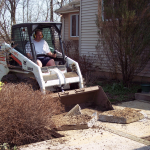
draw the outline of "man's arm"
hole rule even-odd
[[[56,58],[56,54],[55,54],[51,52],[50,52],[46,54],[48,55],[48,56]]]
[[[26,53],[27,57],[32,60],[33,58],[30,53]]]
[[[53,53],[50,51],[48,43],[44,40],[44,47],[43,45],[44,49],[44,50],[48,56],[56,58],[56,52]]]

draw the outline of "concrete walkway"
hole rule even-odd
[[[97,121],[94,127],[95,128],[91,128],[82,130],[58,131],[66,137],[59,138],[32,144],[24,146],[21,147],[21,150],[49,150],[47,149],[54,150],[150,150],[150,141],[149,141],[145,139],[142,139],[150,136],[150,102],[135,100],[136,101],[125,102],[113,107],[115,107],[115,109],[120,109],[123,107],[128,107],[141,110],[141,112],[145,115],[144,119],[128,124],[120,124],[104,122]]]

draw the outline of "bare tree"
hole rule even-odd
[[[11,26],[19,22],[29,22],[48,21],[55,21],[59,19],[61,17],[54,15],[54,10],[59,8],[61,5],[61,7],[69,2],[69,0],[59,0],[60,1],[60,5],[58,5],[58,0],[36,0],[0,0],[0,38],[4,39],[6,42],[10,42],[11,40]]]
[[[51,0],[50,3],[50,9],[51,13],[50,11],[51,18],[50,16],[50,21],[53,21],[53,0]]]
[[[2,40],[3,39],[5,41],[10,42],[11,41],[10,36],[10,30],[9,23],[10,25],[10,20],[5,17],[7,12],[6,9],[5,0],[1,0],[0,3],[0,13],[1,11],[0,16],[0,39]]]
[[[20,0],[5,0],[5,4],[7,8],[7,9],[10,13],[11,17],[11,25],[14,24],[16,24],[16,9],[18,4]]]
[[[149,29],[150,21],[150,9],[149,0],[143,0],[145,1],[137,0],[104,0],[103,6],[104,8],[103,15],[103,19],[100,17],[97,18],[97,25],[99,29],[98,33],[100,38],[99,41],[99,47],[98,51],[101,52],[101,56],[106,56],[108,62],[108,66],[110,64],[111,68],[118,72],[121,72],[124,85],[127,86],[131,82],[135,75],[142,71],[145,66],[149,60],[150,58],[150,27]],[[101,12],[99,15],[101,16]]]
[[[29,1],[31,0],[22,0],[22,2],[21,0],[19,4],[22,6],[22,17],[23,15],[22,19],[23,24],[24,22],[28,22],[29,10]]]

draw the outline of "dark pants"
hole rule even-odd
[[[45,65],[47,64],[50,59],[51,61],[51,58],[50,57],[46,57],[40,58],[37,57],[37,59],[39,59],[42,63],[43,66],[47,66]]]

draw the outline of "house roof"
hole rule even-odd
[[[80,4],[80,0],[74,0],[68,4],[72,5],[75,4]]]
[[[73,1],[66,5],[56,10],[55,9],[55,13],[60,14],[64,14],[70,12],[78,12],[79,10],[80,4],[80,0],[73,0]]]

